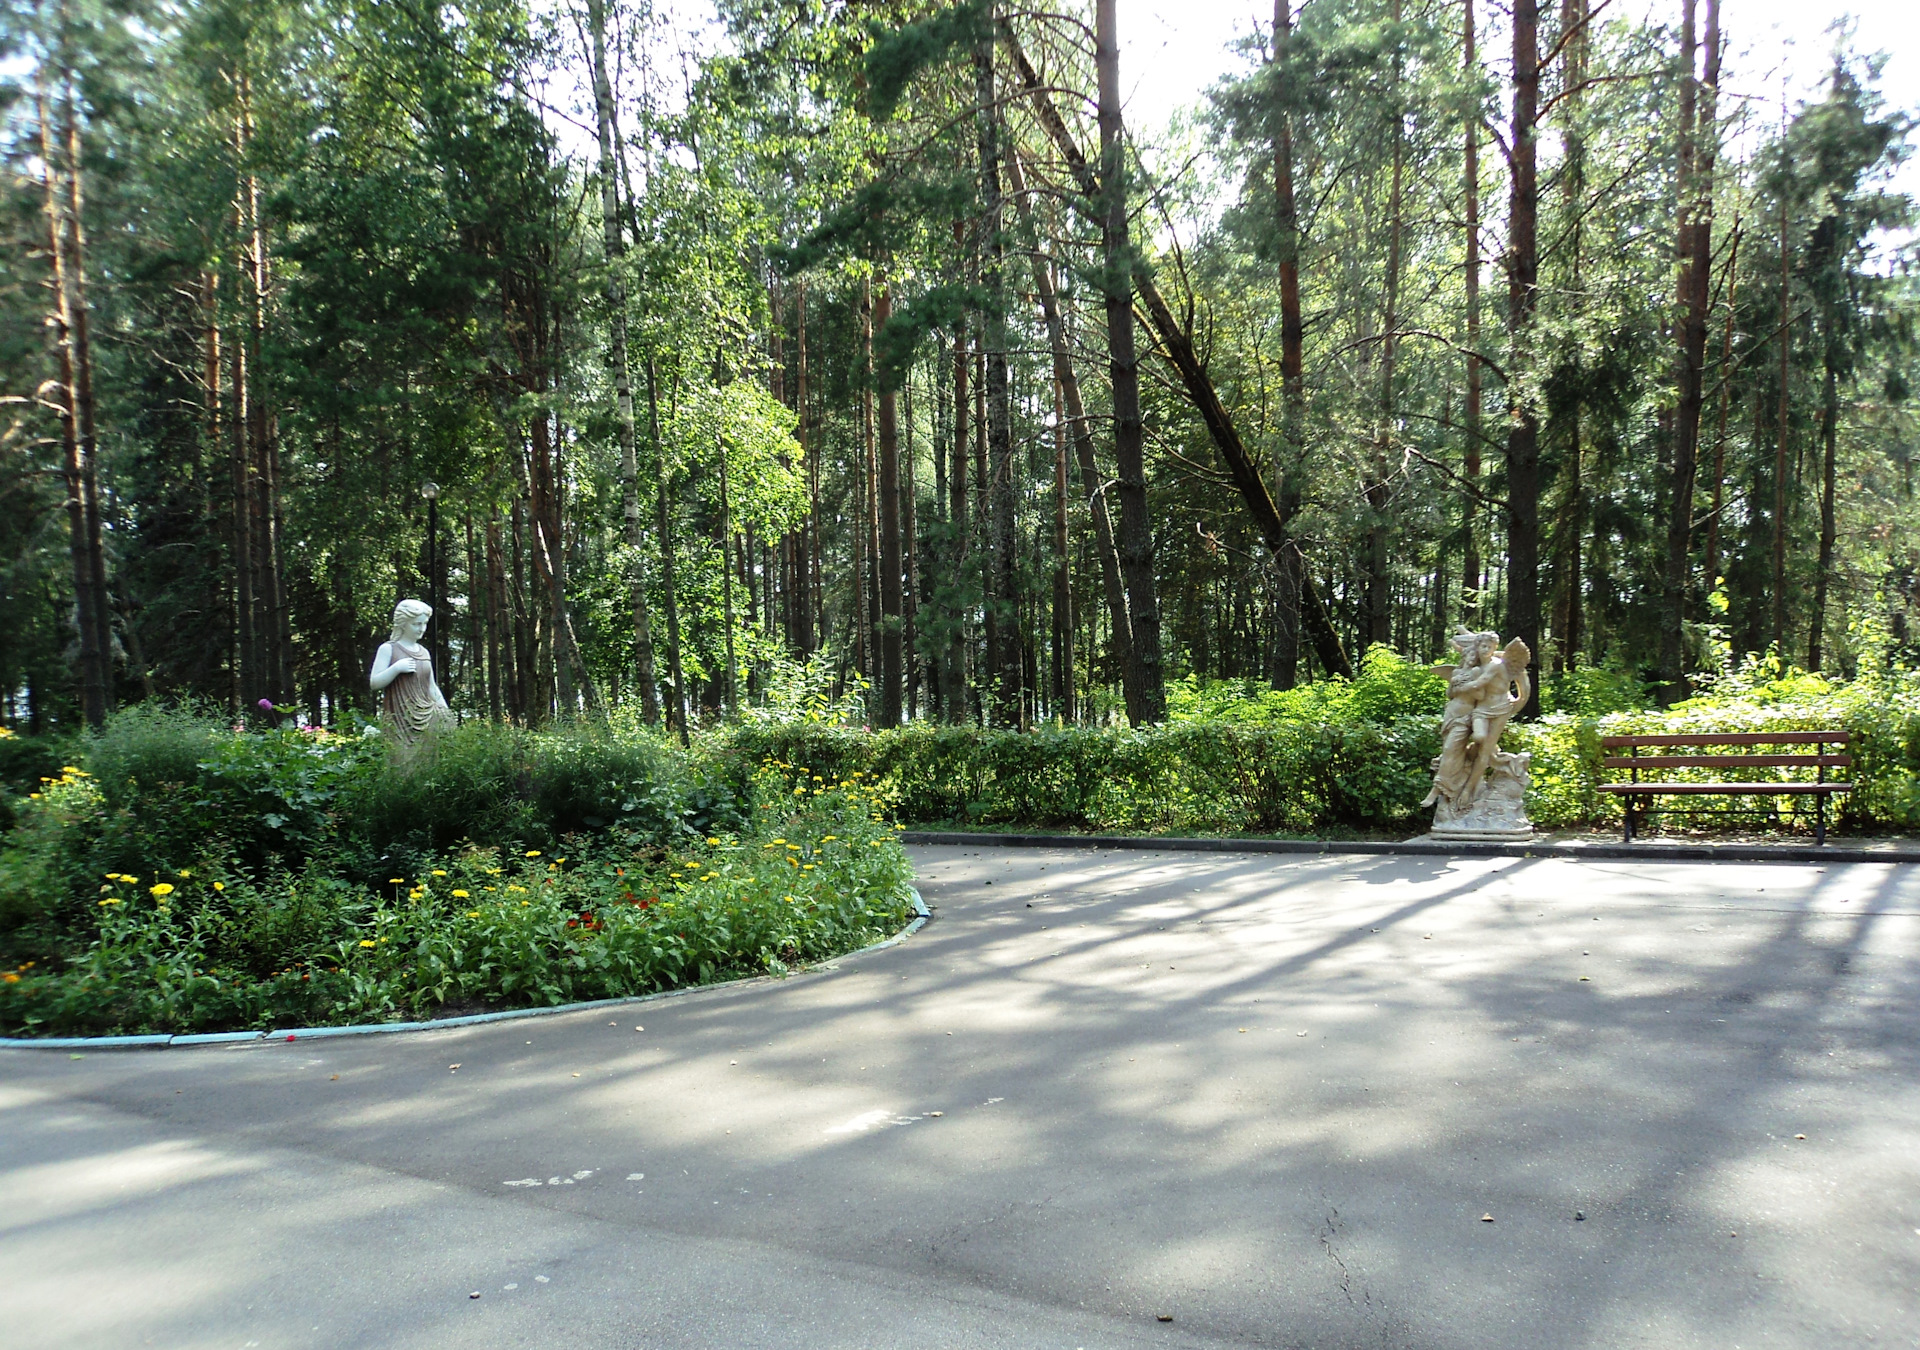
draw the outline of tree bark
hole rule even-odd
[[[968,561],[968,510],[969,396],[968,381],[970,360],[967,325],[963,322],[955,327],[953,350],[954,413],[950,485],[951,571],[949,582],[953,594],[964,598]],[[969,720],[966,673],[966,607],[963,601],[950,608],[951,634],[945,673],[947,681],[945,700],[949,720],[958,725]],[[955,225],[956,237],[961,234],[961,226]]]
[[[1300,235],[1294,185],[1294,128],[1290,110],[1283,104],[1278,113],[1273,158],[1282,327],[1282,453],[1276,468],[1276,510],[1281,526],[1288,531],[1301,503],[1305,445],[1304,333],[1299,282]],[[1275,689],[1292,689],[1298,681],[1302,588],[1307,585],[1304,560],[1292,540],[1274,557],[1275,631],[1269,677]],[[1275,0],[1275,35],[1273,55],[1278,83],[1277,98],[1290,98],[1292,21],[1289,0]]]
[[[1477,500],[1482,450],[1482,364],[1479,356],[1480,328],[1481,241],[1480,232],[1479,153],[1480,110],[1477,106],[1466,116],[1463,167],[1465,258],[1466,389],[1464,408],[1462,610],[1477,611],[1483,586]],[[1478,81],[1474,0],[1464,0],[1463,74],[1470,84]]]
[[[1132,296],[1137,268],[1130,239],[1117,28],[1117,0],[1096,0],[1096,63],[1101,150],[1100,205],[1103,263],[1102,287],[1105,305],[1116,450],[1115,494],[1121,503],[1117,546],[1127,591],[1131,634],[1130,656],[1140,690],[1141,714],[1135,725],[1159,723],[1165,719],[1160,616],[1155,581],[1144,460],[1144,426],[1141,413]]]
[[[1676,397],[1665,560],[1662,579],[1659,663],[1663,702],[1673,702],[1686,696],[1683,637],[1700,424],[1704,393],[1704,372],[1709,300],[1716,91],[1719,47],[1718,0],[1707,0],[1705,79],[1696,79],[1696,0],[1682,0],[1682,40],[1684,75],[1680,87],[1677,233],[1679,326],[1675,357]]]
[[[899,435],[896,391],[888,383],[881,386],[878,398],[878,495],[880,628],[880,692],[879,727],[892,728],[901,725],[904,699],[902,628],[904,603],[901,541]],[[874,308],[875,328],[883,328],[892,315],[891,288],[883,279]]]
[[[993,682],[990,723],[1001,726],[1020,725],[1022,653],[1014,511],[1009,344],[1004,282],[1004,217],[1001,178],[1001,125],[996,99],[992,40],[979,42],[975,54],[976,129],[981,205],[980,281],[987,300],[982,316],[988,474],[982,485],[991,559],[988,601],[994,622],[988,662]]]
[[[670,731],[677,735],[683,745],[688,742],[686,699],[681,657],[681,639],[676,588],[670,512],[671,466],[662,437],[659,411],[656,364],[650,353],[646,363],[650,420],[658,468],[656,533],[661,554],[661,577],[668,628],[668,656],[672,698],[667,714]]]
[[[1512,168],[1509,213],[1509,389],[1510,417],[1506,451],[1508,503],[1507,629],[1535,652],[1540,651],[1538,410],[1527,386],[1534,362],[1535,322],[1538,300],[1537,183],[1537,133],[1539,89],[1538,0],[1513,0]],[[1539,712],[1537,681],[1530,692],[1525,716]]]
[[[1130,721],[1139,722],[1146,714],[1143,690],[1137,682],[1138,668],[1131,659],[1131,620],[1112,525],[1096,460],[1090,421],[1068,345],[1064,322],[1052,276],[1038,251],[1032,256],[1033,279],[1047,330],[1055,379],[1062,396],[1067,431],[1072,442],[1095,533],[1095,542],[1112,631],[1111,649],[1122,674],[1123,694]],[[1031,212],[1018,150],[1008,160],[1011,181],[1021,210],[1032,233]]]
[[[1144,267],[1134,267],[1131,276],[1165,358],[1179,376],[1269,552],[1279,559],[1296,548],[1260,473],[1219,398],[1187,334]],[[1002,31],[1038,120],[1067,163],[1082,196],[1097,206],[1103,199],[1095,174],[1008,26],[1002,25]],[[1330,674],[1351,677],[1352,668],[1319,595],[1310,581],[1302,584],[1302,618],[1324,669]]]
[[[102,648],[87,518],[86,459],[79,416],[78,367],[76,356],[76,309],[69,270],[70,235],[65,225],[47,106],[43,97],[38,107],[53,298],[51,317],[59,372],[65,501],[69,530],[69,557],[73,576],[83,712],[90,729],[102,728],[109,708],[106,650]]]
[[[604,294],[609,320],[608,363],[614,380],[622,494],[623,540],[627,550],[628,598],[634,636],[635,679],[641,698],[643,719],[648,726],[659,724],[660,706],[654,671],[654,649],[650,630],[632,384],[628,352],[627,303],[622,269],[626,250],[617,191],[617,168],[614,156],[616,109],[610,81],[605,38],[605,0],[588,0],[592,69],[599,148],[603,249],[607,269]]]

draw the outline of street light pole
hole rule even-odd
[[[440,570],[437,504],[439,488],[436,482],[429,480],[420,487],[428,506],[428,603],[433,607],[433,622],[427,644],[434,669],[434,678],[444,691],[447,687],[448,675],[445,664],[444,636],[447,623],[444,608]]]

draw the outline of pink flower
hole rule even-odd
[[[256,705],[259,709],[265,712],[271,712],[275,709],[270,699],[265,698],[261,698]]]

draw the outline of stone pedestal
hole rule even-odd
[[[1533,828],[1526,814],[1525,793],[1530,781],[1530,754],[1495,751],[1494,762],[1484,783],[1462,811],[1444,799],[1436,803],[1430,838],[1443,841],[1526,842],[1533,838]],[[1434,760],[1434,770],[1439,768],[1439,759]]]

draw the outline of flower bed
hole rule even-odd
[[[0,1034],[52,1035],[211,1031],[427,1018],[444,1008],[541,1006],[643,993],[751,974],[773,974],[870,944],[896,932],[912,915],[906,859],[871,792],[855,783],[807,779],[770,764],[753,777],[750,822],[738,829],[634,846],[605,834],[570,837],[568,851],[468,844],[370,885],[341,875],[323,853],[296,870],[271,867],[257,876],[225,859],[188,866],[102,873],[89,907],[91,932],[68,953],[26,960],[0,975]],[[38,828],[76,830],[100,791],[76,768],[28,803]]]

